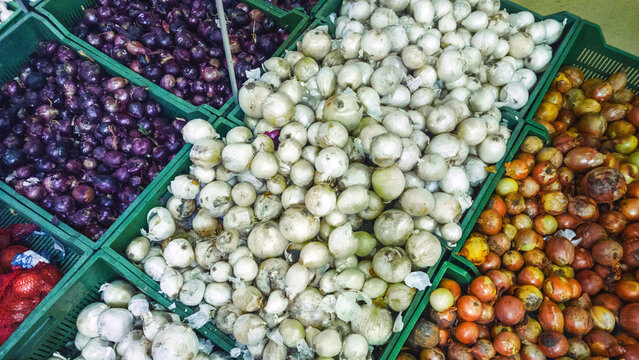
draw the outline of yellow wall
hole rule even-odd
[[[588,20],[600,25],[608,44],[634,54],[639,55],[639,0],[513,0],[517,3],[543,15],[549,14],[561,11],[568,11]]]

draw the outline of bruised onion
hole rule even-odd
[[[588,172],[581,181],[581,189],[585,195],[593,199],[598,203],[609,203],[618,200],[625,195],[627,189],[626,182],[622,174],[616,169],[605,167],[599,167]],[[637,215],[639,216],[639,210]]]
[[[564,355],[568,352],[569,346],[568,340],[566,338],[562,333],[555,331],[546,331],[541,334],[538,345],[543,354],[548,357],[552,358],[556,358],[560,357]]]
[[[609,357],[623,355],[626,351],[610,333],[600,330],[594,329],[585,336],[584,339],[589,346],[591,351],[594,355]]]
[[[564,237],[558,236],[553,236],[547,240],[545,250],[546,254],[551,261],[556,264],[560,266],[568,265],[574,260],[575,252],[574,247],[570,241]]]

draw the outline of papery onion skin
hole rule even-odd
[[[622,174],[616,169],[605,167],[600,167],[594,169],[587,173],[581,181],[581,188],[584,194],[595,200],[598,203],[609,203],[618,200],[624,196],[627,190],[626,182]]]
[[[595,329],[588,333],[584,338],[584,339],[589,346],[591,351],[594,355],[610,357],[615,356],[623,355],[626,351],[611,334],[601,330]]]

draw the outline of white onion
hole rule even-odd
[[[471,45],[479,50],[483,56],[488,56],[492,54],[497,46],[498,36],[495,32],[489,29],[482,29],[474,34],[471,40]]]
[[[535,46],[533,52],[527,57],[524,60],[525,67],[535,72],[540,72],[546,69],[552,57],[552,48],[548,45],[544,44]]]
[[[406,243],[406,250],[410,259],[417,268],[424,268],[435,265],[441,256],[442,248],[437,237],[426,231],[420,231],[409,237]]]
[[[463,168],[456,166],[451,166],[448,170],[447,174],[439,182],[440,189],[445,192],[454,195],[463,195],[468,191],[469,187],[469,181]]]
[[[453,196],[449,194],[441,192],[437,192],[432,194],[435,202],[434,208],[430,215],[434,219],[439,223],[443,224],[451,222],[456,221],[461,214],[461,208],[458,200]]]
[[[488,24],[489,19],[487,14],[481,11],[474,11],[468,15],[461,23],[466,29],[472,32],[476,32],[486,28]]]
[[[330,52],[331,48],[331,38],[325,28],[321,27],[318,27],[305,33],[302,39],[301,45],[301,49],[304,55],[311,57],[316,60],[320,60]]]
[[[427,117],[426,120],[426,125],[430,133],[435,134],[435,135],[444,133],[448,133],[455,129],[458,123],[458,118],[456,113],[451,107],[447,106],[440,106],[433,109]]]
[[[546,19],[542,21],[545,28],[546,36],[545,43],[552,45],[561,37],[564,25],[564,24],[554,19]]]
[[[240,107],[245,114],[250,117],[259,118],[262,116],[262,106],[265,99],[273,92],[270,85],[262,81],[256,81],[245,84],[240,90],[238,96],[238,100]]]
[[[533,23],[535,20],[534,16],[531,12],[527,11],[522,11],[517,13],[511,14],[509,16],[509,21],[512,26],[517,29],[524,28],[529,25]]]
[[[473,117],[465,120],[461,122],[457,129],[457,133],[469,146],[477,145],[483,141],[487,135],[487,131],[485,123],[477,117]]]
[[[354,129],[359,123],[362,117],[363,109],[359,104],[357,97],[354,93],[343,93],[331,96],[325,103],[323,107],[323,119],[326,121],[335,121],[339,122],[349,130]]]
[[[393,165],[385,168],[377,168],[372,175],[372,185],[375,192],[383,199],[388,201],[393,200],[399,197],[403,191],[405,186],[405,180],[402,171],[397,166]]]
[[[384,133],[376,136],[372,139],[370,152],[371,160],[378,166],[383,167],[393,165],[401,156],[403,149],[403,144],[400,137],[392,133]]]
[[[510,36],[509,41],[509,55],[510,55],[518,59],[522,59],[530,55],[534,49],[535,45],[533,41],[529,34],[519,32]]]
[[[391,41],[388,35],[382,30],[378,29],[376,30],[369,30],[364,33],[361,39],[361,50],[363,51],[362,55],[364,59],[371,61],[378,61],[389,55],[391,48]]]
[[[504,106],[510,107],[514,109],[520,109],[527,103],[529,95],[528,90],[525,85],[520,82],[510,82],[500,89],[500,100]]]
[[[431,1],[427,0],[417,0],[411,4],[411,8],[414,19],[419,23],[426,25],[430,25],[432,22],[435,15],[435,10],[433,5]]]
[[[445,176],[448,170],[448,165],[444,157],[439,154],[436,153],[424,155],[417,165],[417,173],[419,177],[426,181],[438,181]]]
[[[372,73],[371,80],[371,84],[372,88],[376,90],[378,94],[382,96],[390,94],[399,86],[402,79],[402,75],[400,70],[395,67],[391,66],[381,66]]]
[[[442,81],[446,82],[450,82],[454,81],[458,79],[463,75],[465,62],[464,61],[460,51],[454,49],[450,50],[447,50],[442,53],[438,59],[436,68],[437,70],[437,75]]]
[[[409,40],[405,29],[400,25],[392,25],[394,26],[389,26],[383,29],[387,36],[388,36],[391,43],[391,52],[400,52],[409,44]]]
[[[341,88],[350,88],[356,90],[362,83],[362,75],[359,67],[355,64],[345,64],[337,74],[337,82]]]
[[[478,147],[478,154],[481,159],[488,164],[492,164],[496,163],[504,156],[506,149],[506,142],[502,135],[489,135]]]

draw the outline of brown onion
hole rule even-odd
[[[577,271],[585,269],[591,269],[594,265],[594,261],[589,251],[581,247],[575,247],[575,255],[572,263],[570,264],[572,268]]]
[[[525,197],[530,198],[536,195],[539,191],[540,190],[540,186],[532,177],[528,176],[528,177],[518,181],[519,188],[519,192]]]
[[[490,277],[496,287],[499,294],[508,289],[513,283],[509,276],[505,272],[501,270],[491,270],[485,274]]]
[[[420,356],[420,360],[445,360],[446,356],[441,350],[437,348],[432,348],[434,349],[425,349],[421,351]]]
[[[543,251],[539,249],[535,249],[525,252],[523,256],[525,265],[529,266],[533,266],[539,268],[543,268],[550,263],[550,261]]]
[[[571,299],[577,298],[582,295],[582,291],[581,284],[574,278],[566,278],[569,283],[571,287],[572,293]]]
[[[623,255],[623,247],[617,242],[613,240],[602,240],[594,245],[591,252],[595,262],[605,266],[613,266],[617,264],[621,259]]]
[[[546,331],[540,336],[538,345],[543,354],[548,357],[552,358],[556,358],[560,357],[564,355],[568,352],[569,345],[568,341],[565,336],[561,333],[556,331]]]
[[[459,284],[455,281],[451,279],[445,278],[441,280],[439,287],[441,288],[445,288],[449,290],[453,296],[453,301],[457,301],[457,300],[461,295],[461,288]]]
[[[495,356],[496,352],[491,341],[486,339],[480,339],[471,350],[472,354],[476,360],[487,360],[491,359]]]
[[[554,330],[554,331],[563,332],[564,328],[564,318],[562,313],[558,305],[553,302],[548,298],[544,298],[540,307],[538,311],[538,320],[542,327],[545,331]]]
[[[538,267],[532,266],[525,266],[517,275],[517,283],[520,285],[531,285],[541,289],[544,279],[544,275],[542,271]]]
[[[555,218],[558,224],[558,228],[561,229],[574,229],[578,226],[582,224],[582,221],[576,218],[569,214],[562,214],[555,216]]]
[[[609,100],[609,101],[613,103],[624,104],[632,103],[635,97],[635,93],[632,90],[625,88],[619,90],[615,92]]]
[[[523,303],[517,298],[513,296],[507,295],[497,301],[495,305],[495,313],[497,318],[502,324],[511,326],[516,324],[522,321],[524,317],[525,313],[525,309]]]
[[[623,253],[622,262],[627,265],[633,268],[639,267],[639,239],[628,240],[624,241],[623,246]]]
[[[615,290],[615,294],[622,300],[626,302],[635,302],[639,301],[639,282],[635,281],[627,280],[620,280],[616,285]]]
[[[554,263],[560,266],[568,265],[573,261],[575,256],[575,252],[574,247],[570,241],[564,237],[560,236],[553,236],[548,239],[546,243],[545,252],[549,259]]]
[[[639,199],[635,198],[628,198],[621,201],[620,205],[620,209],[623,215],[630,221],[639,221]]]
[[[494,308],[492,304],[484,303],[482,303],[482,312],[480,318],[475,321],[479,324],[487,324],[491,323],[494,319],[495,317]]]
[[[518,231],[514,239],[514,247],[516,250],[527,251],[534,250],[532,249],[536,248],[542,236],[531,229],[523,229]]]
[[[563,72],[570,82],[573,89],[581,87],[584,80],[584,74],[582,70],[576,66],[572,65],[564,65],[558,70]]]
[[[482,312],[482,304],[478,298],[474,296],[470,295],[461,296],[457,302],[457,311],[458,315],[462,320],[469,321],[474,321],[478,320],[481,316]]]
[[[616,295],[609,293],[600,293],[595,296],[592,301],[592,304],[602,306],[612,311],[616,316],[623,305],[620,299]]]
[[[621,279],[621,271],[618,267],[614,267],[606,266],[599,264],[595,264],[593,269],[603,280],[604,284],[603,289],[606,291],[613,292],[617,282]]]
[[[625,228],[628,222],[624,215],[620,212],[615,210],[610,210],[612,211],[605,212],[601,214],[598,221],[610,235],[615,235],[621,233]]]
[[[563,313],[565,325],[565,330],[572,335],[577,336],[582,336],[589,332],[593,327],[593,322],[587,309],[571,306],[564,308]]]
[[[624,88],[626,85],[628,79],[627,77],[626,70],[625,68],[620,71],[612,75],[608,78],[608,83],[610,83],[613,92],[616,92]]]
[[[565,277],[559,276],[551,276],[544,281],[543,286],[544,294],[554,301],[559,303],[564,302],[572,298],[572,286]]]
[[[603,330],[609,332],[613,330],[615,326],[615,317],[613,312],[607,308],[599,305],[594,305],[589,311],[590,317],[592,320],[593,326],[597,329]]]
[[[586,93],[586,97],[587,96],[601,103],[605,102],[612,96],[613,90],[612,85],[608,82],[601,82],[594,86],[590,91]]]
[[[475,343],[478,339],[479,333],[478,325],[476,323],[468,321],[464,321],[459,323],[455,329],[455,337],[459,342],[463,344],[468,345]]]
[[[515,191],[508,194],[503,198],[506,204],[507,213],[510,215],[514,215],[521,214],[525,209],[525,200],[522,194],[517,191]],[[491,233],[487,235],[492,235]]]
[[[619,323],[622,328],[636,338],[639,338],[639,303],[635,303],[626,305],[620,310],[619,315]]]
[[[496,288],[494,283],[489,277],[485,276],[480,276],[472,280],[469,287],[469,292],[476,297],[482,302],[489,302],[496,298],[497,294]]]
[[[569,349],[566,355],[570,358],[580,360],[584,360],[590,357],[591,354],[588,346],[584,341],[579,338],[568,338],[569,345]]]
[[[623,356],[623,360],[639,360],[639,344],[634,343],[636,344],[628,344],[624,346],[626,350],[626,352]]]
[[[450,308],[443,311],[439,312],[431,308],[430,319],[440,328],[451,328],[456,323],[457,317],[457,312],[455,307]]]
[[[587,221],[592,220],[597,220],[599,216],[599,210],[597,204],[594,200],[583,195],[579,195],[569,199],[568,206],[568,212],[573,216],[581,220]]]
[[[508,250],[502,257],[502,266],[507,269],[511,271],[518,271],[524,266],[524,261],[523,257],[520,252],[513,250]]]
[[[556,168],[548,161],[544,161],[537,164],[534,168],[532,172],[532,177],[537,183],[542,185],[546,185],[551,183],[557,179],[557,172]]]
[[[438,346],[447,346],[448,343],[450,339],[450,335],[451,331],[450,329],[444,329],[440,328],[438,334]]]
[[[600,138],[605,134],[606,129],[607,125],[607,121],[603,115],[599,113],[600,105],[598,104],[591,108],[599,108],[596,112],[588,113],[581,117],[577,124],[577,128],[580,133],[592,135],[593,137]],[[586,104],[590,105],[589,100],[591,99],[586,99],[580,103],[577,107],[578,109],[581,105],[586,106]],[[578,111],[576,111],[577,115],[579,116]]]
[[[548,213],[552,215],[558,215],[565,212],[567,207],[568,201],[566,195],[559,191],[546,191],[541,196],[540,203],[543,210]]]
[[[545,360],[546,356],[544,355],[536,344],[529,344],[524,346],[521,350],[519,354],[521,360]]]
[[[419,319],[409,337],[408,341],[411,345],[422,348],[432,348],[438,345],[439,339],[439,328],[434,323],[424,319]]]
[[[490,209],[483,211],[480,216],[477,222],[478,230],[482,233],[486,235],[493,235],[498,234],[502,227],[502,217],[497,211]]]
[[[579,145],[578,136],[577,134],[567,132],[563,132],[556,136],[553,140],[553,146],[558,149],[564,154],[570,151]]]
[[[580,282],[583,292],[591,296],[597,294],[602,289],[603,285],[603,279],[595,272],[591,270],[587,269],[579,272],[574,277]]]
[[[502,256],[506,251],[510,249],[511,244],[511,240],[503,233],[498,234],[489,236],[487,240],[488,246],[489,246],[489,250],[499,256]]]
[[[552,165],[555,169],[560,167],[563,163],[563,154],[557,149],[553,147],[543,147],[536,155],[537,163],[548,162]]]
[[[628,197],[635,198],[639,198],[639,183],[632,183],[628,185],[628,189],[626,194]]]
[[[498,333],[495,337],[493,342],[496,352],[504,356],[511,356],[518,353],[521,346],[521,342],[518,336],[514,333],[509,331]]]
[[[618,356],[624,354],[626,350],[619,344],[617,339],[610,334],[602,330],[594,329],[584,337],[584,341],[589,345],[591,351],[594,355],[610,357],[614,356]]]
[[[581,188],[583,193],[599,203],[609,203],[620,199],[626,193],[627,187],[624,177],[619,170],[607,167],[599,167],[588,172],[581,181]],[[623,214],[629,219],[631,219],[625,213]]]
[[[625,241],[639,239],[639,223],[632,223],[627,226],[624,230],[622,234],[622,239]]]
[[[582,172],[596,167],[601,165],[605,159],[605,155],[597,151],[597,149],[589,147],[576,147],[567,153],[564,158],[564,164],[569,168],[575,171]]]
[[[537,344],[539,336],[543,331],[539,322],[533,318],[528,315],[525,320],[519,324],[515,326],[515,332],[520,338],[524,344]]]
[[[478,270],[482,273],[486,273],[487,271],[495,269],[499,269],[501,265],[501,259],[498,255],[493,252],[488,252],[490,253],[486,256],[486,260],[482,264],[478,266]]]
[[[536,198],[526,198],[525,201],[525,207],[524,214],[528,216],[529,217],[533,218],[538,216],[540,212],[539,204]]]
[[[585,223],[580,225],[575,229],[576,237],[582,239],[579,245],[587,249],[591,249],[596,243],[608,237],[607,233],[603,227],[597,223]]]
[[[467,347],[460,343],[456,342],[452,342],[448,348],[447,355],[447,359],[454,360],[472,360],[473,358],[470,352],[471,350]]]

